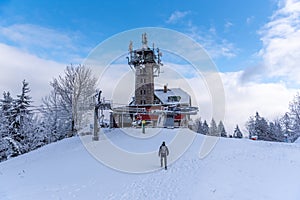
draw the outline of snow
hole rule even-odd
[[[293,143],[300,143],[300,137],[298,137],[298,139]]]
[[[163,89],[156,89],[154,92],[156,97],[157,96],[162,102],[162,104],[174,104],[174,102],[169,102],[168,99],[171,96],[180,96],[181,98],[179,102],[180,104],[184,104],[189,105],[190,103],[190,97],[188,93],[184,91],[180,88],[168,88],[166,94]]]
[[[145,135],[141,134],[141,129],[123,129],[105,130],[99,141],[91,143],[91,136],[75,137],[66,139],[43,147],[39,149],[4,162],[0,163],[0,200],[11,200],[60,199],[66,200],[73,199],[107,199],[111,200],[128,199],[215,199],[230,200],[234,199],[277,200],[287,199],[292,200],[300,200],[300,144],[277,143],[247,140],[247,139],[220,138],[210,153],[205,158],[200,159],[200,148],[207,137],[195,134],[187,129],[152,129],[148,128]],[[141,155],[146,154],[150,156],[147,163],[133,163],[140,166],[151,165],[152,172],[144,173],[128,173],[116,170],[109,167],[95,155],[91,155],[87,150],[89,145],[94,144],[98,146],[104,144],[108,141],[127,152],[137,152]],[[177,145],[172,145],[176,137],[184,133],[188,137],[193,136],[193,142],[184,154],[177,159],[173,154],[178,153]],[[170,150],[170,164],[168,170],[160,169],[160,161],[157,155],[158,148],[164,139]],[[111,158],[120,162],[126,163],[126,158]],[[111,151],[103,153],[110,155]]]

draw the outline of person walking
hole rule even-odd
[[[167,145],[166,147],[164,140],[161,146],[160,145],[158,156],[160,156],[161,160],[161,167],[163,167],[163,162],[164,164],[165,170],[167,170],[167,156],[169,155],[169,151]]]

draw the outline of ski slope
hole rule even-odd
[[[198,155],[205,136],[197,134],[192,144],[180,158],[169,166],[168,170],[160,169],[158,156],[151,158],[152,164],[157,168],[153,172],[136,174],[117,171],[103,164],[96,159],[86,150],[79,137],[69,138],[43,147],[37,150],[0,163],[0,200],[41,200],[60,199],[64,200],[75,199],[105,199],[110,200],[131,199],[183,199],[230,200],[234,199],[241,200],[280,200],[284,199],[293,200],[300,200],[300,144],[294,144],[276,143],[238,139],[221,138],[207,157],[200,159]],[[127,129],[123,131],[119,129],[104,132],[109,141],[124,150],[142,153],[156,151],[163,140],[168,144],[173,140],[177,133],[177,129],[147,129],[143,136],[140,129]],[[172,152],[176,151],[175,147],[170,147],[170,160],[172,160]],[[182,129],[187,134],[195,134],[187,129]],[[89,140],[91,136],[84,136],[83,139]],[[126,158],[122,158],[120,162],[126,162]],[[99,144],[103,142],[100,138]],[[135,163],[142,165],[146,163]]]

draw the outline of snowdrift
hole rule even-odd
[[[82,143],[80,137],[69,138],[43,147],[37,150],[10,160],[0,163],[0,196],[1,200],[67,199],[129,199],[220,199],[224,200],[231,199],[280,200],[284,199],[295,200],[300,200],[300,144],[294,144],[276,143],[238,139],[220,138],[210,153],[205,158],[200,159],[199,154],[200,148],[206,136],[195,135],[195,139],[186,152],[170,165],[168,170],[160,169],[157,153],[149,162],[157,169],[152,172],[135,174],[115,170],[102,163],[87,151]],[[109,141],[120,148],[130,152],[137,152],[141,154],[149,152],[157,152],[159,146],[164,139],[168,145],[176,136],[178,129],[147,129],[143,136],[140,129],[120,129],[110,130],[106,129],[103,133]],[[186,135],[195,134],[187,129],[181,129]],[[172,146],[170,150],[171,156],[176,150],[176,146]],[[89,141],[92,136],[84,136],[85,140]],[[139,166],[145,163],[134,163]],[[126,163],[126,157],[121,161]],[[106,155],[111,152],[102,152]]]

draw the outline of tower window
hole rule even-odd
[[[145,72],[145,68],[140,68],[139,72],[141,73],[139,74],[144,74]]]

